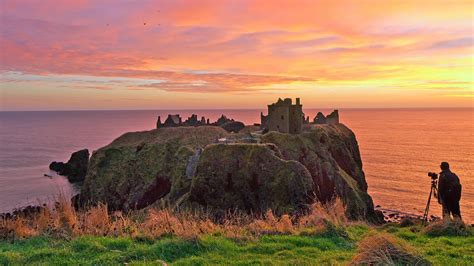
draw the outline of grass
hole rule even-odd
[[[474,239],[473,228],[468,228],[470,234],[454,236],[456,235],[433,236],[425,232],[424,228],[418,226],[406,227],[402,228],[397,225],[392,225],[384,228],[384,231],[389,232],[399,239],[407,242],[410,246],[419,251],[421,256],[434,264],[441,265],[474,265]]]
[[[26,263],[65,264],[96,264],[151,263],[164,261],[179,265],[224,264],[231,262],[236,265],[246,265],[255,263],[274,264],[341,263],[350,259],[353,252],[353,244],[348,240],[333,238],[308,236],[280,235],[263,236],[257,240],[241,242],[221,236],[204,235],[195,240],[185,240],[174,237],[164,237],[156,240],[144,242],[136,239],[126,238],[94,237],[86,236],[76,238],[70,241],[53,239],[46,237],[36,237],[11,243],[0,243],[0,264],[22,264]]]
[[[380,234],[389,235],[396,241],[408,246],[418,255],[429,262],[436,265],[472,265],[474,258],[474,237],[458,236],[430,237],[422,232],[411,232],[414,227],[408,228],[402,228],[396,225],[380,228],[373,228],[367,225],[357,224],[346,227],[348,238],[321,233],[314,235],[263,235],[253,239],[236,239],[217,234],[211,235],[202,235],[194,239],[185,239],[175,236],[164,236],[156,239],[124,237],[81,236],[70,240],[41,236],[18,240],[0,242],[0,265],[31,264],[60,264],[87,265],[122,264],[127,263],[131,265],[160,265],[164,262],[177,265],[211,265],[220,264],[247,265],[251,264],[266,265],[305,265],[328,264],[348,264],[358,253],[358,243]]]
[[[107,206],[99,205],[86,211],[75,212],[66,202],[60,202],[55,209],[46,209],[32,217],[18,217],[0,220],[0,265],[38,264],[49,265],[114,265],[118,264],[141,265],[161,265],[165,264],[184,265],[299,265],[339,264],[408,265],[414,264],[421,265],[474,265],[474,239],[472,227],[467,227],[461,223],[444,221],[423,228],[419,223],[404,226],[393,224],[378,226],[370,226],[364,223],[349,222],[343,215],[344,207],[339,200],[327,205],[313,205],[310,213],[299,217],[284,215],[277,217],[270,211],[260,217],[233,214],[218,223],[201,214],[153,209],[143,212],[127,214],[107,212]]]

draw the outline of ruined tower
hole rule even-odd
[[[285,133],[297,134],[301,132],[304,116],[304,114],[302,110],[302,106],[300,102],[300,98],[296,98],[296,102],[294,105],[291,98],[283,99],[285,100],[280,99],[275,103],[268,105],[268,115],[264,116],[262,112],[261,117],[261,128],[264,130],[276,131],[280,132]]]

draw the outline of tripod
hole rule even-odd
[[[424,224],[424,223],[428,221],[428,216],[430,205],[432,195],[434,194],[434,197],[437,197],[437,181],[436,179],[432,179],[431,182],[431,187],[429,196],[426,207],[424,213],[422,224],[423,226]]]

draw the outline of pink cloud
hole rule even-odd
[[[158,80],[146,83],[127,84],[129,89],[155,89],[167,92],[261,92],[266,87],[274,88],[278,85],[319,81],[330,82],[359,82],[376,80],[380,84],[391,80],[432,79],[437,71],[422,69],[465,58],[472,53],[472,27],[471,1],[458,1],[452,5],[429,1],[385,1],[383,5],[374,5],[372,1],[347,1],[341,2],[329,0],[313,1],[244,1],[207,1],[159,0],[130,1],[126,0],[78,1],[53,1],[3,0],[0,9],[0,72],[12,71],[42,75],[80,75],[98,77],[123,77]],[[86,89],[101,88],[95,84],[82,84]],[[449,79],[449,75],[457,76],[450,73],[444,75],[442,79]]]

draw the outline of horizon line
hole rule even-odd
[[[78,112],[85,111],[83,112],[100,111],[211,111],[230,110],[228,111],[237,110],[264,110],[267,108],[213,108],[209,109],[203,108],[193,108],[175,109],[170,108],[166,109],[57,109],[43,110],[39,109],[33,110],[0,110],[0,112]],[[327,107],[309,107],[303,109],[323,109],[346,110],[377,110],[384,109],[388,110],[413,109],[474,109],[474,106],[462,106],[458,107],[346,107],[341,108]]]

